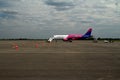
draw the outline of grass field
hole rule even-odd
[[[48,43],[44,42],[46,41],[0,41],[0,80],[120,80],[120,42],[109,43],[105,43],[102,41],[97,42],[99,43],[94,43],[91,41],[73,41],[72,43],[59,41],[58,42]],[[18,48],[14,47],[17,46],[18,46]]]

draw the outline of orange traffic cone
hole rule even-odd
[[[35,45],[35,48],[38,48],[39,46],[37,42]]]

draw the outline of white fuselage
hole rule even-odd
[[[63,39],[67,37],[69,35],[54,35],[54,37],[53,35],[54,39]]]
[[[64,39],[68,37],[68,35],[55,35],[52,37],[50,37],[48,41],[50,42],[54,39]]]

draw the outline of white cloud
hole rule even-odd
[[[109,30],[109,26],[116,26],[120,25],[119,20],[120,22],[120,1],[118,0],[75,0],[1,0],[0,9],[0,27],[3,31],[2,32],[3,36],[5,32],[9,32],[9,29],[11,29],[11,33],[13,31],[18,31],[18,35],[21,35],[21,30],[24,34],[25,33],[27,32],[26,36],[30,34],[31,34],[35,35],[32,37],[40,37],[39,34],[43,35],[47,35],[44,37],[46,38],[51,35],[49,34],[62,33],[60,34],[68,33],[81,32],[79,31],[85,30],[89,27],[94,26],[95,29],[98,30],[101,28],[104,29],[104,27],[107,27]],[[117,36],[119,34],[117,30],[116,32]],[[113,35],[114,34],[110,34],[109,36]],[[7,35],[6,33],[5,37]],[[1,31],[0,33],[1,35]]]
[[[53,6],[56,10],[61,11],[68,10],[74,8],[75,4],[74,6],[74,1],[72,0],[65,0],[67,1],[63,0],[45,0],[44,3],[49,6]]]

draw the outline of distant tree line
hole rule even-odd
[[[96,40],[94,39],[99,40],[120,40],[120,38],[102,38],[100,37],[96,38],[92,35],[89,39],[88,37],[88,40]]]
[[[98,37],[100,38],[95,38],[92,36],[89,38],[85,40],[95,40],[93,39],[102,40],[120,40],[120,38],[104,38]],[[9,39],[0,39],[1,40],[48,40],[46,39],[35,39],[23,38],[11,38]]]
[[[100,38],[99,36],[98,40],[120,40],[120,38]]]
[[[11,38],[9,39],[0,39],[1,40],[48,40],[46,39],[35,39],[23,38]]]

